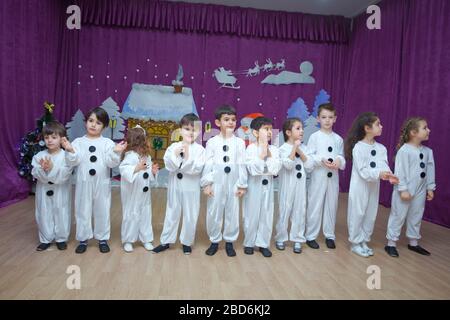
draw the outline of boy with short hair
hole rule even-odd
[[[158,253],[168,249],[170,245],[176,242],[181,213],[183,211],[183,219],[180,237],[180,241],[183,246],[183,253],[187,255],[191,254],[191,247],[194,242],[197,222],[200,206],[200,178],[205,162],[205,150],[202,145],[195,142],[196,138],[200,131],[197,127],[200,121],[197,115],[191,113],[183,116],[180,121],[182,141],[173,143],[168,148],[165,153],[164,158],[165,167],[169,171],[166,213],[163,229],[160,240],[160,245],[153,250],[154,253]]]
[[[61,149],[61,139],[66,136],[66,129],[62,124],[56,121],[53,121],[46,124],[43,128],[42,132],[47,149],[40,152],[33,157],[32,162],[33,167],[32,172],[33,177],[37,179],[35,201],[35,212],[39,233],[40,243],[36,250],[39,251],[45,251],[55,240],[58,250],[65,250],[67,247],[67,241],[70,233],[71,219],[71,186],[70,179],[72,172],[72,168],[65,162],[65,151]]]
[[[225,249],[228,256],[233,257],[236,253],[233,247],[233,242],[237,240],[239,233],[239,198],[245,194],[247,185],[247,174],[244,161],[245,155],[245,145],[244,141],[233,134],[236,127],[236,111],[232,106],[226,105],[221,105],[215,111],[215,125],[220,128],[220,133],[207,141],[206,147],[206,162],[201,181],[201,185],[204,189],[204,193],[208,196],[206,221],[207,231],[211,244],[205,253],[210,256],[214,255],[218,249],[219,243],[223,238],[226,243]]]
[[[329,249],[335,249],[335,233],[336,215],[338,206],[339,186],[339,179],[338,170],[344,170],[346,164],[344,155],[343,144],[343,139],[332,130],[333,126],[336,121],[336,111],[331,103],[326,103],[319,106],[318,113],[318,121],[320,124],[320,130],[312,134],[309,139],[307,146],[314,161],[314,168],[311,174],[311,180],[308,192],[307,219],[306,220],[306,243],[310,248],[319,249],[319,246],[316,240],[320,231],[323,215],[323,232],[326,239],[326,244]]]
[[[253,254],[254,246],[258,246],[260,251],[264,257],[271,257],[272,253],[269,249],[272,232],[273,223],[274,201],[273,176],[277,175],[281,167],[278,148],[273,145],[268,145],[272,135],[272,120],[265,117],[257,117],[252,121],[250,126],[252,130],[253,135],[257,138],[257,142],[249,145],[246,150],[246,165],[248,172],[248,189],[243,201],[244,233],[244,254]]]

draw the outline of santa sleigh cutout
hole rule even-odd
[[[230,70],[226,70],[222,67],[217,68],[219,69],[214,70],[214,74],[213,75],[216,79],[222,86],[218,88],[225,88],[238,89],[241,87],[239,86],[235,86],[236,81],[237,83],[237,78],[234,76],[232,71]]]

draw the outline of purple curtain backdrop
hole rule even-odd
[[[275,119],[275,126],[280,127],[289,106],[298,97],[302,97],[311,111],[316,93],[323,88],[329,93],[338,110],[337,132],[344,136],[355,116],[361,111],[374,110],[379,114],[384,125],[384,133],[380,141],[387,146],[392,159],[400,125],[405,117],[418,114],[427,117],[433,133],[428,144],[435,151],[438,189],[435,200],[427,207],[425,219],[450,227],[450,220],[445,201],[449,199],[449,183],[442,179],[444,170],[448,167],[449,153],[444,148],[447,121],[437,121],[449,117],[443,101],[448,101],[449,71],[449,57],[448,32],[443,21],[448,21],[449,9],[446,1],[396,0],[381,2],[382,29],[370,31],[365,26],[366,14],[354,19],[352,35],[348,37],[348,20],[336,17],[323,17],[248,9],[135,0],[127,2],[117,0],[79,1],[84,23],[80,32],[64,28],[65,9],[71,0],[59,5],[53,0],[39,1],[43,16],[36,17],[21,4],[9,0],[2,3],[2,24],[10,26],[2,29],[2,41],[13,42],[22,39],[24,47],[9,46],[6,51],[2,49],[2,90],[2,125],[8,135],[1,160],[2,177],[7,177],[5,190],[0,191],[1,206],[26,196],[27,186],[18,176],[16,169],[17,155],[14,148],[23,134],[34,127],[34,121],[42,112],[41,105],[44,100],[53,100],[57,107],[55,116],[66,123],[79,107],[83,112],[100,104],[110,96],[122,107],[133,82],[169,85],[176,75],[178,63],[183,65],[185,86],[192,88],[198,111],[203,121],[213,120],[213,109],[220,103],[231,103],[237,107],[239,117],[251,112],[262,112]],[[222,66],[233,71],[251,68],[257,59],[262,66],[268,57],[273,61],[286,60],[286,70],[298,72],[300,61],[309,60],[314,66],[315,84],[281,85],[277,86],[260,84],[266,73],[253,78],[238,76],[239,90],[221,88],[212,76],[214,69]],[[16,19],[20,16],[39,25],[42,37],[36,37],[36,28],[25,28]],[[350,165],[341,179],[342,191],[348,190]],[[389,187],[383,186],[381,199],[384,204],[390,204]],[[17,116],[11,116],[8,104],[14,106]],[[9,23],[18,27],[10,34],[4,30],[11,28]],[[22,55],[21,66],[17,65],[18,57]],[[36,84],[29,92],[30,81]],[[26,50],[31,43],[33,52]],[[21,78],[20,84],[11,80]]]
[[[409,117],[418,115],[427,118],[431,131],[430,139],[426,144],[433,149],[436,165],[436,176],[437,188],[434,201],[427,203],[424,219],[450,228],[450,213],[448,204],[450,199],[450,182],[445,177],[449,171],[450,155],[448,146],[450,110],[447,106],[450,96],[450,30],[447,25],[450,20],[450,1],[397,0],[381,2],[381,30],[369,30],[366,26],[367,15],[363,14],[354,21],[352,36],[350,42],[349,67],[344,102],[345,107],[343,115],[338,123],[339,128],[347,130],[357,114],[364,111],[373,110],[380,116],[383,127],[383,134],[379,140],[388,148],[390,164],[393,169],[395,150],[402,122]],[[379,201],[386,205],[390,205],[392,188],[384,182]],[[342,188],[347,191],[350,172],[349,168],[345,173]]]
[[[20,178],[17,172],[18,154],[17,149],[20,140],[26,132],[36,128],[36,120],[43,112],[43,104],[44,100],[53,101],[55,96],[56,64],[59,58],[58,51],[61,34],[61,13],[63,9],[60,2],[56,0],[9,1],[0,1],[0,39],[1,43],[0,58],[0,127],[2,134],[0,141],[0,175],[1,179],[0,198],[0,206],[6,206],[28,196],[30,186],[25,180]]]

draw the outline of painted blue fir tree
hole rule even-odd
[[[321,89],[315,99],[314,104],[312,115],[313,117],[317,117],[318,115],[318,109],[321,104],[328,103],[330,102],[330,97],[328,93],[323,89]]]
[[[288,118],[295,117],[300,118],[304,123],[308,117],[310,113],[309,112],[307,106],[302,98],[299,97],[295,102],[293,102],[287,112],[287,116]]]

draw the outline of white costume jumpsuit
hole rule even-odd
[[[220,134],[210,139],[209,139],[206,145],[206,161],[201,180],[201,186],[204,187],[212,184],[213,196],[208,198],[207,203],[207,214],[206,221],[207,231],[209,238],[212,243],[218,243],[223,239],[227,242],[234,242],[238,238],[239,232],[239,199],[236,193],[238,188],[247,188],[247,173],[245,163],[245,144],[243,140],[233,135],[232,137],[226,138]],[[224,226],[222,235],[222,225]]]
[[[310,153],[314,160],[314,169],[311,174],[311,178],[308,193],[308,199],[306,225],[306,240],[310,241],[314,240],[318,237],[323,216],[323,233],[326,239],[330,239],[335,240],[335,228],[338,203],[339,189],[339,173],[335,170],[330,170],[323,165],[322,160],[334,161],[338,159],[340,163],[339,169],[344,171],[346,163],[343,152],[343,139],[337,134],[333,132],[328,134],[319,130],[311,135],[308,142],[308,148]]]
[[[380,181],[380,173],[383,171],[391,171],[388,164],[386,147],[379,143],[370,144],[360,141],[356,143],[352,152],[353,163],[350,183],[348,205],[348,214],[347,219],[349,236],[349,240],[354,246],[363,242],[369,242],[373,231],[378,210]]]
[[[187,160],[175,155],[175,150],[181,146],[183,142],[175,142],[170,145],[166,151],[164,157],[165,168],[169,171],[167,195],[167,204],[164,225],[160,240],[161,244],[171,244],[176,242],[181,213],[183,213],[183,219],[180,237],[180,241],[183,245],[190,246],[194,243],[197,222],[200,206],[200,178],[205,162],[205,149],[199,144],[195,142],[189,146],[189,155]]]
[[[72,168],[65,162],[65,151],[61,150],[55,154],[51,154],[44,150],[35,155],[32,160],[32,176],[37,179],[35,198],[35,214],[39,232],[39,238],[41,243],[50,243],[54,240],[57,242],[67,242],[70,233],[71,221],[71,208],[72,190],[70,180],[72,172]],[[49,172],[45,172],[40,166],[39,161],[44,158],[51,158],[54,167]]]
[[[115,144],[112,140],[104,137],[93,139],[84,136],[73,140],[72,145],[75,153],[66,152],[66,161],[72,165],[77,166],[76,173],[75,207],[76,229],[76,239],[79,241],[85,241],[93,237],[98,240],[109,240],[110,236],[110,217],[111,193],[110,168],[116,167],[120,162],[120,154],[113,151]],[[92,230],[92,214],[94,217],[94,230]]]
[[[278,148],[272,145],[269,145],[271,156],[264,161],[259,156],[261,153],[261,148],[255,143],[248,145],[246,152],[246,161],[248,173],[248,190],[244,197],[243,202],[244,243],[244,247],[252,247],[269,248],[272,234],[274,207],[274,199],[273,176],[278,174],[281,167]]]
[[[150,188],[155,179],[152,170],[151,156],[148,156],[146,161],[147,165],[147,169],[134,172],[140,160],[139,154],[133,151],[128,151],[125,156],[119,167],[121,178],[121,197],[123,218],[122,222],[121,233],[122,243],[134,243],[139,239],[143,244],[148,243],[153,241],[152,217],[151,194]]]
[[[409,144],[404,144],[398,151],[395,160],[395,174],[400,180],[399,184],[393,188],[391,210],[388,223],[387,239],[393,241],[398,241],[403,226],[406,219],[406,234],[407,238],[417,240],[421,239],[420,228],[425,206],[427,191],[436,189],[435,178],[435,167],[433,153],[431,149],[425,146],[416,147]],[[412,195],[412,200],[408,201],[402,201],[399,194],[403,191],[407,191]]]
[[[292,151],[293,145],[285,142],[279,149],[280,158],[282,165],[278,178],[279,182],[279,189],[278,193],[279,199],[279,214],[276,225],[275,242],[282,242],[289,241],[304,243],[306,240],[305,236],[306,216],[307,195],[306,184],[306,173],[311,171],[315,162],[309,154],[307,147],[303,144],[299,147],[307,157],[307,160],[304,164],[297,152],[294,161],[289,158]],[[291,222],[291,229],[288,237],[288,229],[289,219]]]

